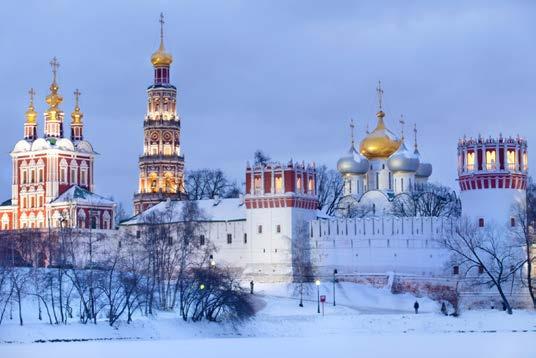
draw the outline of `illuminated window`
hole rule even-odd
[[[507,159],[508,169],[511,170],[515,170],[516,156],[515,150],[508,150],[507,153]]]
[[[527,171],[528,169],[528,156],[527,152],[524,152],[523,155],[523,170]]]
[[[297,191],[301,191],[302,189],[302,187],[301,176],[298,176],[297,178],[296,187]]]
[[[495,150],[487,150],[486,153],[486,169],[489,170],[495,169],[496,158],[496,154]]]
[[[172,155],[173,153],[172,146],[168,144],[165,144],[164,147],[164,155]]]
[[[475,161],[475,157],[474,152],[468,152],[467,155],[466,160],[467,170],[474,170]]]
[[[314,182],[312,178],[309,178],[308,183],[308,190],[309,192],[313,192],[314,190]]]
[[[254,178],[254,194],[261,194],[261,187],[262,185],[261,178],[262,177],[258,176]]]
[[[283,185],[282,176],[280,175],[275,177],[275,193],[279,193],[278,194],[283,192]]]

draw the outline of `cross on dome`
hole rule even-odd
[[[382,110],[383,98],[384,91],[383,90],[381,85],[381,81],[378,81],[378,85],[376,89],[378,98],[378,102],[379,110],[380,112]]]
[[[56,81],[57,71],[60,66],[60,64],[55,56],[50,62],[50,65],[52,69],[53,75],[53,83],[57,82]]]
[[[30,88],[29,92],[28,90],[28,93],[30,97],[30,103],[33,104],[35,94],[36,94],[35,90],[33,88]]]
[[[76,89],[74,92],[75,100],[75,104],[77,108],[79,105],[79,97],[82,93],[78,90],[80,89]]]
[[[403,141],[404,137],[404,126],[405,122],[403,114],[401,114],[399,122],[401,125],[401,138]]]
[[[355,144],[354,135],[354,129],[355,127],[353,117],[350,121],[350,127],[351,143],[351,144],[353,148]]]

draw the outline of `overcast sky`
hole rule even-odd
[[[395,133],[399,131],[398,117],[403,113],[409,125],[418,123],[421,156],[435,166],[431,180],[456,187],[456,140],[463,135],[522,135],[536,144],[536,40],[536,1],[443,1],[400,2],[364,1],[196,1],[14,1],[3,3],[0,18],[0,134],[0,195],[0,199],[10,198],[10,151],[22,135],[28,88],[36,88],[36,109],[40,113],[39,132],[42,136],[44,103],[51,77],[49,60],[56,55],[61,63],[58,76],[68,126],[74,102],[72,92],[78,87],[82,93],[80,104],[85,116],[85,134],[98,153],[95,176],[97,193],[113,196],[130,210],[132,195],[137,188],[137,161],[142,149],[146,91],[152,80],[151,55],[159,45],[159,12],[164,11],[166,47],[174,56],[171,77],[178,90],[179,112],[182,118],[181,141],[187,169],[221,168],[234,178],[242,182],[245,163],[259,147],[276,160],[304,160],[335,167],[337,159],[348,149],[348,118],[356,119],[358,141],[363,137],[366,123],[373,129],[375,122],[377,81],[382,79],[387,124]],[[530,166],[536,165],[536,154],[529,155]]]

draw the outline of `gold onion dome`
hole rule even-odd
[[[161,13],[159,21],[161,26],[160,31],[160,45],[158,49],[151,57],[151,61],[154,66],[168,66],[172,63],[173,59],[172,55],[166,52],[164,46],[164,42],[163,38],[164,38],[163,32],[164,18],[163,14]]]
[[[77,88],[74,93],[75,97],[75,106],[74,110],[71,114],[72,122],[73,123],[77,124],[82,123],[83,113],[80,109],[79,104],[79,97],[81,94],[80,92]]]
[[[173,59],[172,55],[171,54],[166,52],[164,47],[163,40],[162,40],[159,48],[151,57],[151,61],[154,67],[155,66],[168,66],[172,63]]]
[[[397,151],[400,146],[401,142],[385,125],[384,121],[385,113],[380,110],[377,114],[378,119],[376,128],[363,139],[360,144],[360,153],[369,159],[374,158],[387,158]]]
[[[29,92],[30,94],[30,102],[27,111],[25,112],[26,122],[26,123],[30,123],[32,124],[36,123],[37,115],[37,113],[34,106],[33,99],[35,93],[32,88]]]

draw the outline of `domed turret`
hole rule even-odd
[[[386,158],[393,154],[400,146],[400,142],[397,138],[395,134],[390,131],[385,125],[384,121],[385,113],[380,110],[377,114],[377,127],[361,141],[360,148],[360,153],[369,159],[376,158]]]
[[[353,119],[350,122],[350,133],[351,145],[349,150],[347,154],[339,159],[337,163],[337,170],[343,175],[362,175],[367,173],[369,167],[369,163],[367,159],[360,155],[355,148],[354,131],[354,124]]]
[[[347,154],[339,159],[337,163],[337,170],[343,175],[361,175],[367,172],[369,167],[369,163],[367,159],[362,156],[357,152],[352,145]]]
[[[396,172],[416,172],[419,167],[420,162],[418,156],[411,152],[406,148],[405,144],[402,138],[402,142],[399,149],[393,154],[389,158],[387,162],[388,167],[391,171]]]
[[[418,149],[417,138],[417,129],[415,124],[414,127],[414,155],[418,158],[420,163],[418,168],[415,174],[417,181],[424,182],[426,182],[427,178],[431,176],[432,172],[432,166],[430,163],[426,163],[421,161],[420,153]]]

